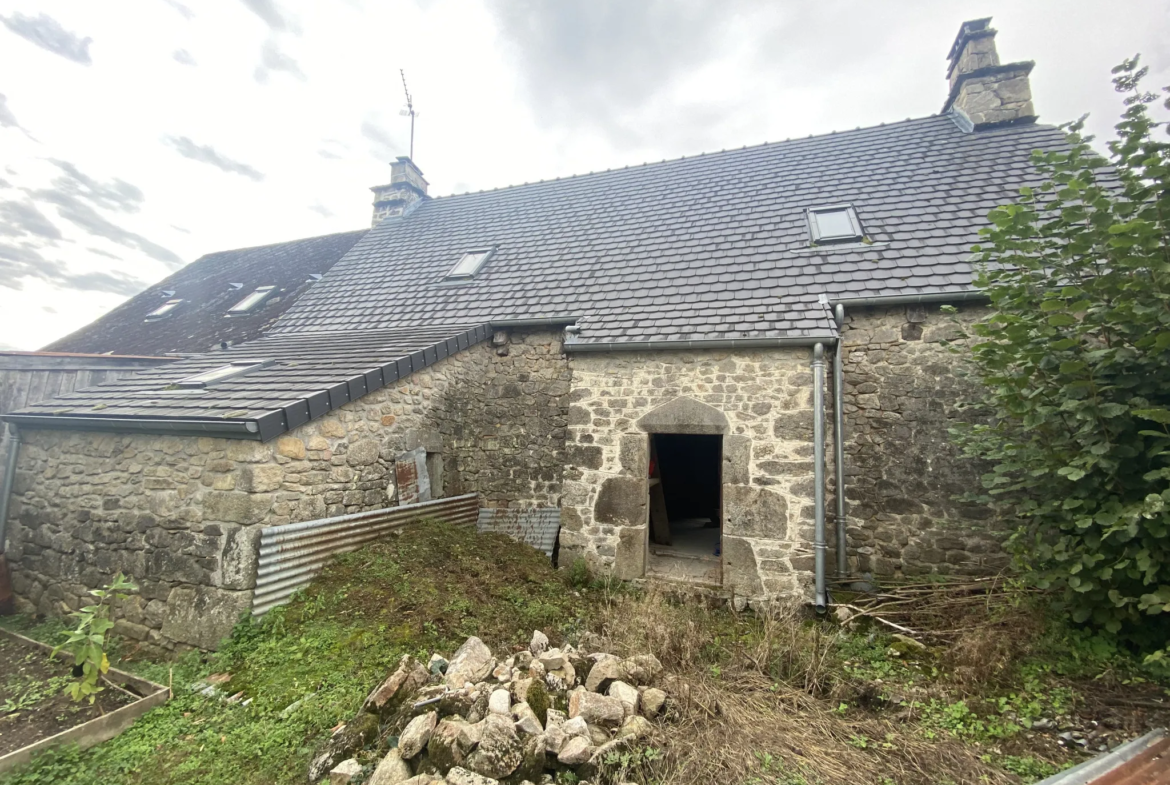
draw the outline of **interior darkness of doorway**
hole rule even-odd
[[[713,435],[655,434],[653,438],[655,455],[662,484],[668,516],[673,534],[678,522],[705,519],[709,521],[708,528],[718,528],[720,521],[720,497],[722,436]]]

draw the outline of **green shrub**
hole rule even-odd
[[[974,326],[970,355],[987,391],[980,405],[982,421],[953,431],[967,453],[990,462],[981,499],[996,502],[1022,522],[1010,545],[1021,563],[1038,586],[1053,589],[1070,617],[1147,644],[1166,640],[1170,612],[1170,349],[1170,145],[1152,138],[1157,127],[1147,108],[1157,98],[1139,88],[1146,71],[1135,59],[1114,68],[1116,90],[1130,94],[1107,158],[1095,152],[1081,132],[1083,119],[1068,126],[1069,149],[1032,154],[1045,182],[1036,189],[1023,188],[1017,202],[992,211],[982,244],[974,248],[983,264],[976,285],[990,297],[992,314]]]
[[[584,558],[579,556],[572,561],[569,570],[569,580],[571,585],[577,588],[585,588],[591,585],[592,577],[588,564]]]

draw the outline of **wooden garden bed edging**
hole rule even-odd
[[[4,755],[0,757],[0,775],[14,768],[29,762],[35,754],[57,745],[76,744],[82,750],[115,737],[125,730],[138,718],[152,709],[165,703],[169,697],[168,688],[111,667],[105,678],[118,689],[132,696],[135,701],[116,710]],[[43,649],[48,655],[53,647],[9,631],[0,629],[0,634],[28,646]],[[59,653],[58,657],[67,662],[71,657],[66,653]]]

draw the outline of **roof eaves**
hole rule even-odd
[[[849,307],[910,305],[917,304],[985,301],[989,300],[988,295],[982,291],[968,289],[956,291],[854,297],[829,297],[829,304],[834,305],[840,304]]]
[[[566,352],[655,351],[709,349],[737,349],[812,346],[823,341],[835,341],[837,336],[829,331],[823,334],[812,334],[796,336],[753,338],[728,338],[685,340],[617,341],[592,341],[564,342],[563,347]]]
[[[0,415],[0,420],[30,429],[102,431],[158,434],[216,436],[224,438],[260,440],[266,442],[424,368],[487,339],[491,334],[491,325],[484,323],[431,345],[357,374],[343,381],[252,418],[182,418],[162,416],[104,416],[40,413],[13,413]]]
[[[239,439],[261,439],[261,427],[256,420],[212,418],[170,418],[93,416],[64,414],[28,414],[14,413],[0,416],[2,420],[22,428],[33,429],[96,431],[106,431],[168,435],[187,435],[210,436]]]

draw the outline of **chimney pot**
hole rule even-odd
[[[961,126],[973,130],[1019,122],[1031,122],[1037,118],[1033,106],[1029,78],[1034,62],[1017,62],[1004,65],[1000,63],[995,43],[996,30],[990,26],[991,17],[963,22],[948,55],[949,65],[947,74],[950,86],[947,102],[943,110],[956,116]]]
[[[429,198],[427,194],[428,183],[424,178],[422,172],[408,156],[399,156],[391,165],[391,177],[389,183],[371,188],[375,196],[372,226],[376,226],[387,218],[406,214],[418,203]]]

